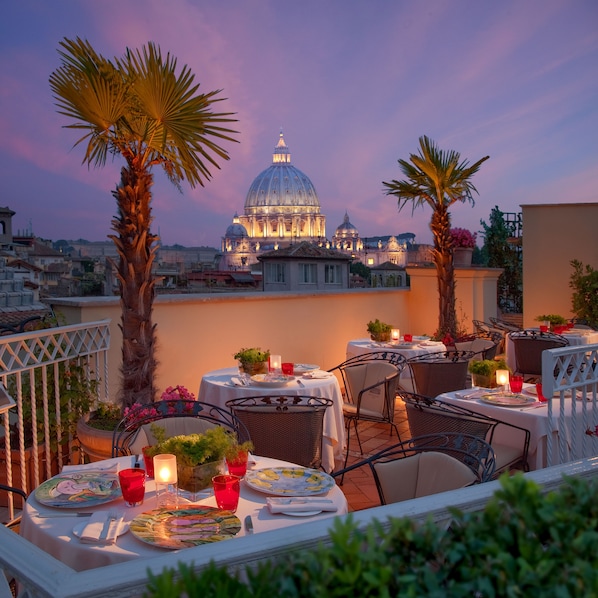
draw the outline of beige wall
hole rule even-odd
[[[559,314],[567,318],[572,317],[571,306],[572,289],[568,286],[573,270],[569,263],[574,259],[598,269],[598,203],[585,203],[587,204],[522,205],[523,229],[523,252],[524,326],[535,326],[535,318],[542,314]]]
[[[242,347],[259,346],[281,355],[284,360],[319,364],[325,370],[345,360],[346,343],[351,339],[367,337],[366,322],[377,318],[413,334],[433,334],[437,326],[438,306],[435,269],[431,268],[410,269],[411,289],[353,289],[332,293],[271,293],[172,295],[157,297],[154,308],[154,319],[157,325],[158,358],[157,386],[160,392],[169,385],[181,384],[197,393],[202,375],[209,370],[236,365],[232,355]],[[119,377],[118,370],[121,359],[120,310],[119,298],[90,298],[55,299],[53,306],[64,314],[69,324],[111,318],[111,338],[109,382],[112,396],[116,393]],[[469,319],[484,319],[496,313],[495,288],[500,270],[457,269],[457,297]]]

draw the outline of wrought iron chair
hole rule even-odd
[[[480,337],[476,337],[471,340],[463,342],[456,341],[454,346],[456,350],[461,352],[470,351],[473,353],[472,358],[481,360],[490,359],[494,359],[497,353],[498,348],[502,340],[502,335],[498,335],[495,333],[489,333],[489,336]]]
[[[350,429],[353,424],[361,453],[363,452],[358,430],[358,424],[362,421],[389,424],[391,437],[394,429],[400,441],[400,437],[398,429],[394,421],[395,401],[401,373],[406,363],[405,357],[398,353],[390,351],[386,352],[376,352],[355,356],[329,370],[331,372],[338,371],[344,385],[345,395],[343,409],[347,432],[347,443],[345,459],[345,467],[348,459],[350,446]]]
[[[530,432],[526,429],[443,401],[411,393],[400,391],[399,393],[405,404],[410,431],[412,436],[416,437],[427,434],[450,432],[469,434],[483,439],[493,447],[496,457],[496,475],[513,468],[519,467],[528,472],[528,456],[530,440]],[[510,434],[514,434],[521,439],[519,446],[506,445],[497,440],[495,436],[497,429],[508,430]]]
[[[466,387],[468,372],[468,364],[475,354],[471,351],[456,351],[451,351],[427,354],[411,358],[407,362],[411,370],[415,389],[418,394],[426,396],[437,396],[442,393],[462,389]]]
[[[133,454],[140,454],[143,447],[155,444],[157,440],[151,431],[151,425],[155,423],[166,429],[166,437],[177,435],[205,432],[209,428],[217,426],[223,426],[235,434],[241,443],[251,439],[244,424],[227,410],[212,404],[193,400],[179,399],[177,400],[163,400],[140,406],[130,411],[119,423],[113,432],[112,449],[112,457]]]
[[[8,500],[8,518],[1,523],[8,528],[13,528],[17,532],[21,519],[21,514],[16,514],[15,507],[22,508],[27,498],[27,494],[22,489],[4,484],[0,483],[0,495],[6,493]],[[15,496],[21,497],[18,500]]]
[[[394,445],[352,465],[331,474],[335,478],[340,477],[342,482],[345,473],[366,465],[370,467],[376,484],[381,504],[392,503],[464,487],[490,480],[494,474],[495,460],[494,451],[490,445],[479,437],[466,434],[449,432],[419,436]]]
[[[489,319],[495,328],[505,331],[506,333],[518,331],[522,330],[522,328],[515,324],[502,320],[498,318],[490,317]]]
[[[229,400],[226,404],[232,412],[246,427],[249,433],[257,455],[294,462],[305,467],[317,468],[321,467],[322,453],[323,423],[325,412],[334,402],[330,399],[308,396],[283,396],[272,395],[249,397]]]
[[[512,343],[515,354],[516,372],[523,375],[525,381],[539,381],[542,375],[542,354],[545,350],[557,348],[569,345],[569,341],[563,336],[548,332],[541,332],[534,329],[528,329],[509,333],[509,338]]]

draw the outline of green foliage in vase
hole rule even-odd
[[[475,360],[470,363],[468,367],[469,372],[476,375],[490,377],[494,376],[498,369],[507,370],[511,370],[504,359],[494,360],[486,359],[488,360]]]
[[[598,500],[598,480],[594,478],[566,478],[555,491],[544,494],[538,485],[520,474],[512,476],[505,474],[500,480],[501,486],[482,511],[465,513],[453,508],[453,520],[446,530],[429,519],[422,524],[409,518],[390,518],[387,530],[377,520],[361,530],[351,517],[335,519],[330,532],[330,542],[308,550],[289,552],[241,571],[229,571],[212,563],[202,572],[180,563],[178,570],[168,569],[159,575],[150,574],[146,594],[148,598],[183,596],[233,596],[240,598],[276,596],[282,598],[337,596],[368,597],[413,596],[490,597],[541,596],[545,598],[598,595]]]
[[[265,351],[258,347],[256,348],[243,348],[232,356],[243,363],[249,363],[264,362],[268,360],[270,356],[270,351],[265,349]]]
[[[541,315],[536,317],[535,320],[539,322],[548,321],[551,326],[557,326],[566,324],[567,320],[563,316],[556,314],[550,314],[546,315]]]
[[[367,325],[367,329],[370,334],[375,334],[382,333],[391,332],[392,328],[393,328],[392,324],[389,324],[382,322],[378,319],[373,321],[369,321]]]
[[[598,328],[598,270],[593,269],[590,265],[584,265],[578,260],[572,260],[570,263],[574,270],[571,276],[569,286],[573,289],[572,300],[572,310],[577,318],[593,328]]]

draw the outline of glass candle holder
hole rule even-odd
[[[503,388],[503,390],[507,388],[506,387],[509,382],[509,370],[496,370],[496,381],[498,386]]]
[[[391,328],[391,340],[397,342],[400,340],[400,329],[393,328],[392,330]]]
[[[282,361],[281,359],[281,355],[277,355],[271,354],[270,357],[270,371],[275,372],[280,372],[281,370]]]
[[[153,460],[154,468],[154,475],[158,507],[178,506],[177,480],[177,471],[176,456],[172,454],[161,454],[155,456]]]

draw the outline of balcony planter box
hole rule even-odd
[[[91,414],[86,414],[77,421],[76,432],[83,453],[87,455],[90,462],[97,462],[112,457],[112,452],[113,430],[103,430],[92,427],[88,423]]]

